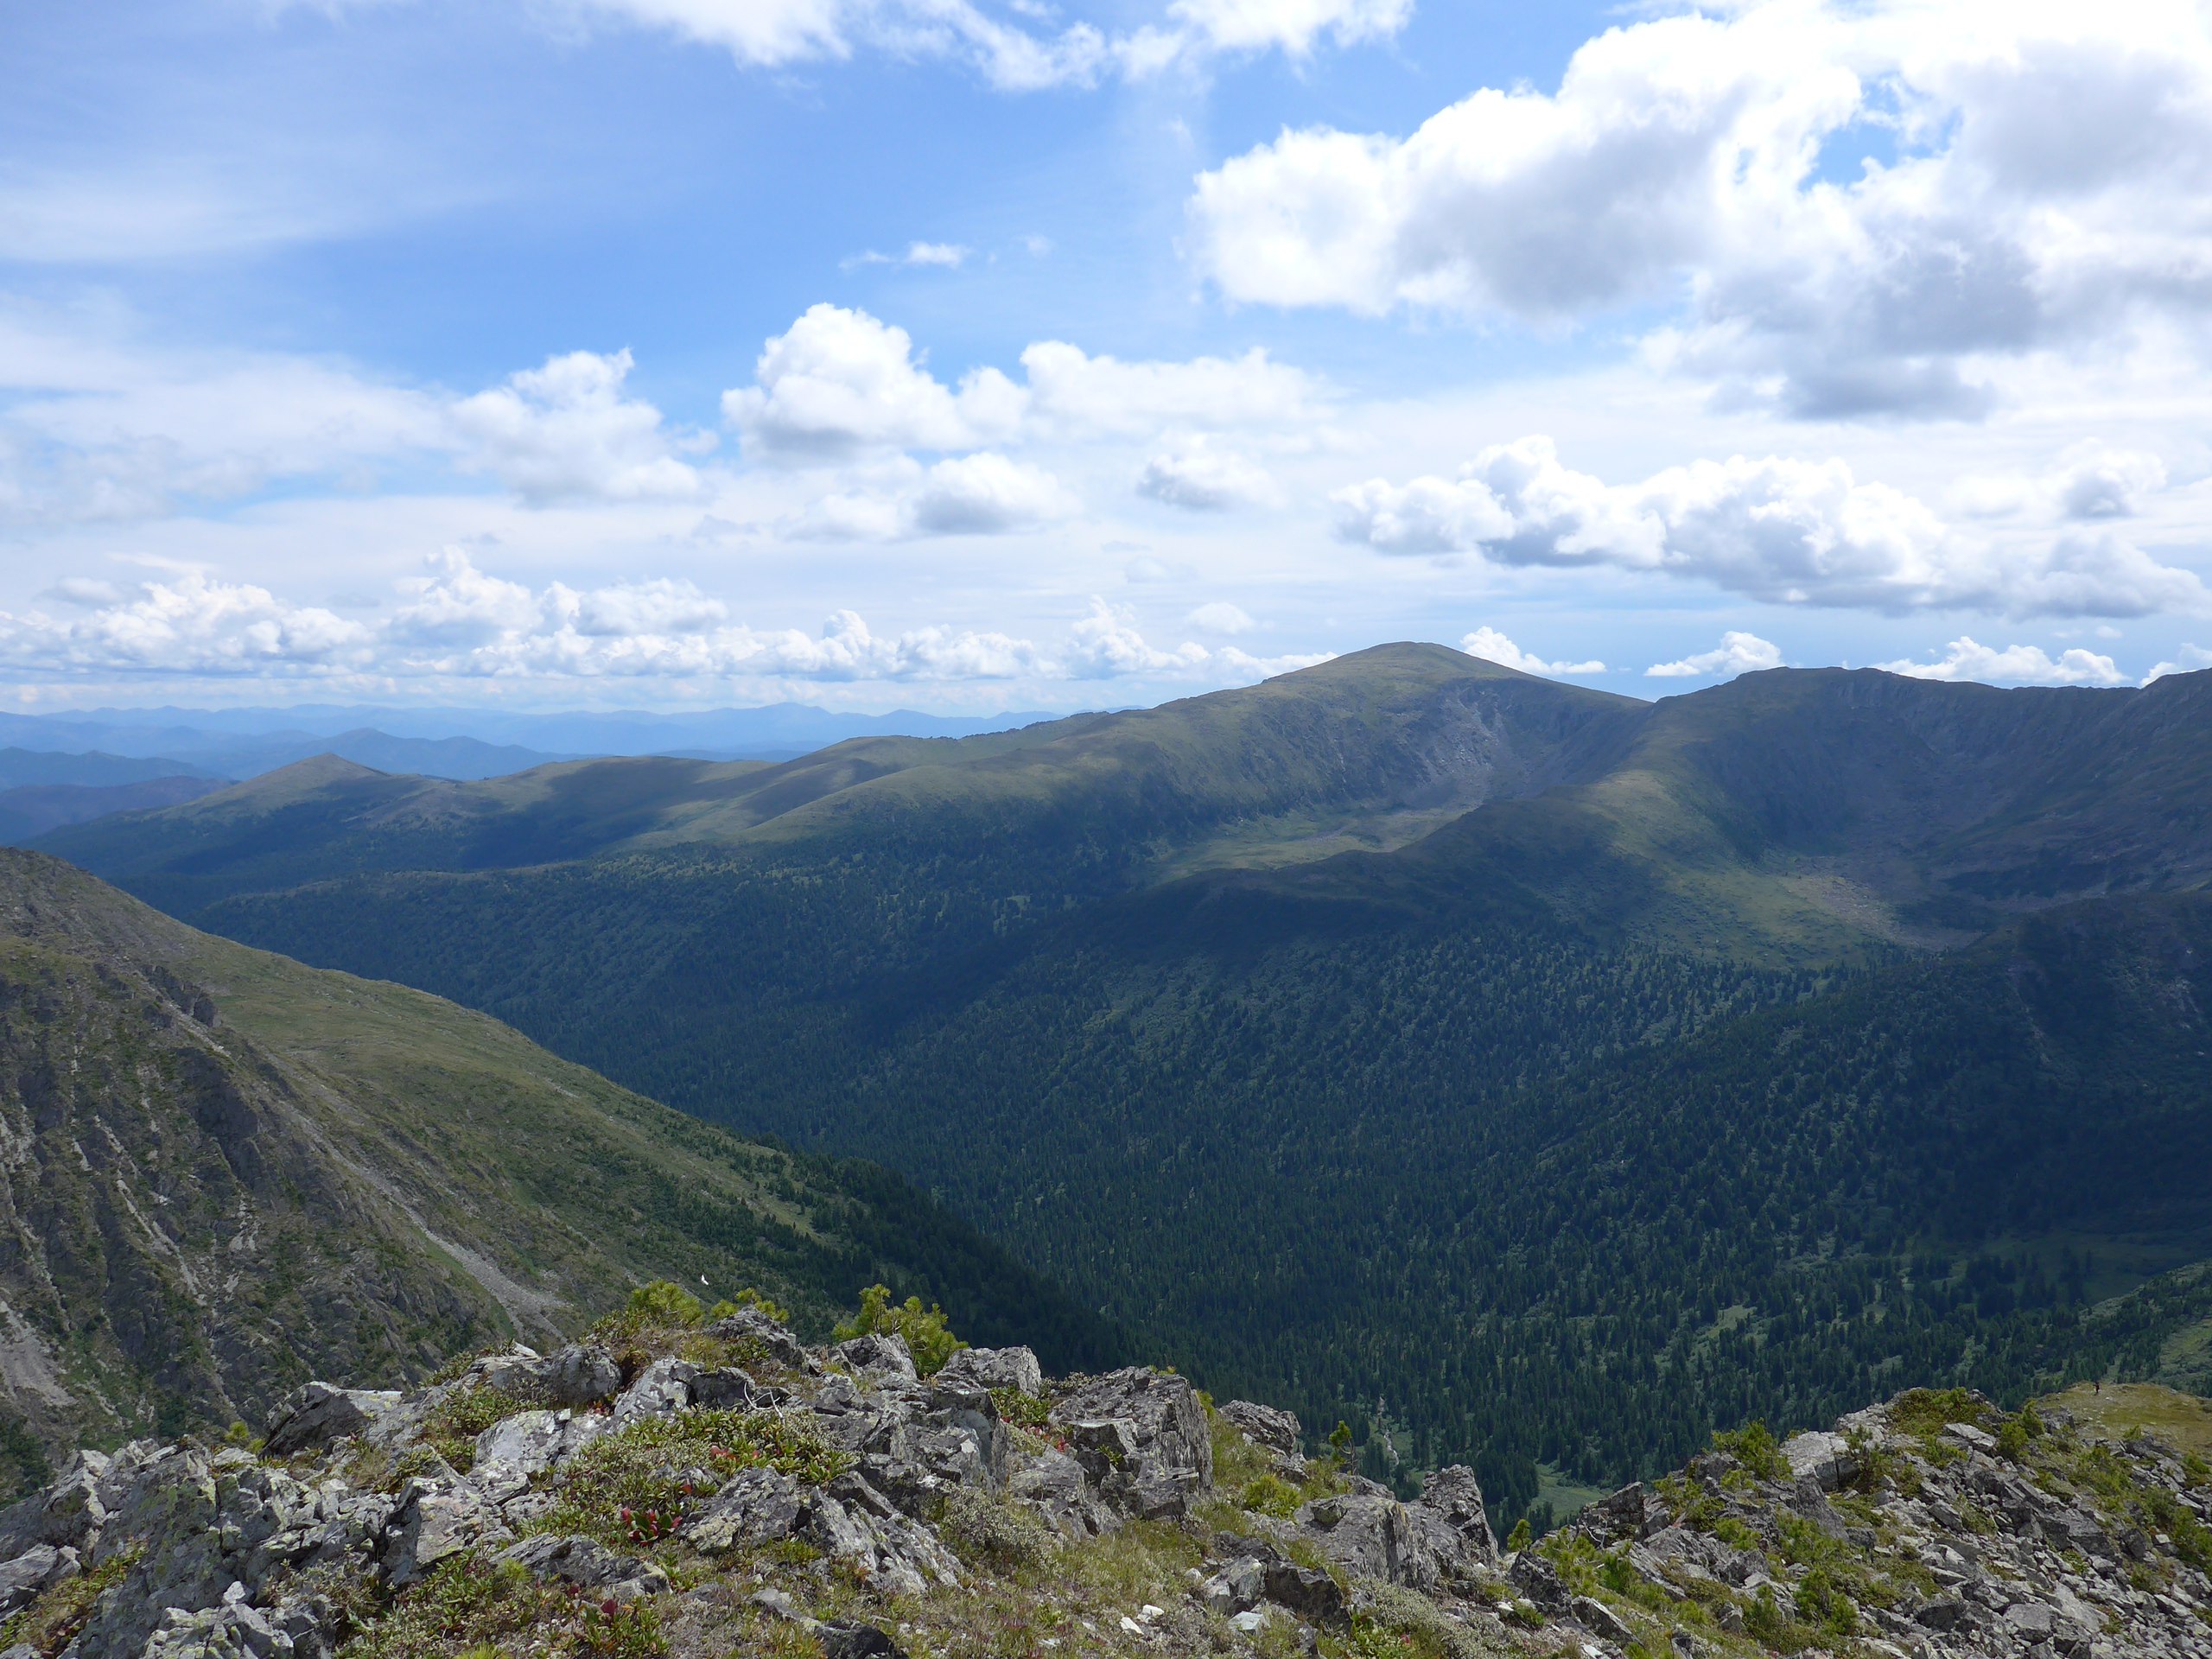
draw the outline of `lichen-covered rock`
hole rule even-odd
[[[1415,1588],[1427,1588],[1439,1581],[1438,1563],[1408,1507],[1386,1493],[1355,1493],[1318,1500],[1302,1507],[1296,1518],[1329,1558],[1351,1575]]]
[[[512,1542],[512,1535],[497,1509],[480,1491],[466,1483],[412,1478],[403,1487],[388,1532],[383,1560],[385,1580],[394,1588],[404,1588],[423,1579],[441,1561],[466,1549]]]
[[[1433,1472],[1426,1480],[1420,1497],[1407,1508],[1411,1529],[1418,1544],[1434,1561],[1440,1576],[1456,1584],[1471,1585],[1496,1566],[1498,1553],[1496,1536],[1489,1522],[1484,1499],[1472,1469],[1456,1464]]]
[[[1213,1481],[1212,1445],[1204,1411],[1190,1382],[1178,1375],[1130,1368],[1084,1379],[1053,1405],[1050,1416],[1066,1435],[1071,1450],[1104,1503],[1122,1513],[1151,1519],[1180,1516],[1194,1498],[1211,1492]]]
[[[741,1306],[733,1313],[709,1325],[709,1334],[725,1341],[753,1344],[776,1363],[791,1370],[804,1370],[816,1363],[786,1326],[755,1306]]]
[[[984,1389],[1008,1389],[1035,1396],[1043,1388],[1043,1373],[1036,1354],[1025,1345],[999,1349],[971,1348],[957,1351],[931,1380],[940,1387],[965,1386]]]
[[[375,1421],[399,1404],[402,1396],[396,1391],[348,1389],[322,1382],[309,1382],[287,1396],[272,1414],[266,1430],[264,1448],[269,1457],[285,1457],[360,1435]]]
[[[694,1548],[710,1554],[776,1541],[798,1533],[806,1516],[806,1497],[798,1482],[789,1475],[768,1467],[742,1470],[717,1492],[702,1512],[684,1526],[684,1535]]]
[[[855,1373],[886,1372],[909,1381],[918,1380],[918,1371],[905,1340],[894,1333],[869,1332],[837,1344],[830,1350],[830,1361]]]
[[[626,1602],[665,1591],[671,1584],[666,1572],[656,1564],[609,1550],[587,1536],[546,1535],[531,1537],[500,1551],[494,1560],[519,1565],[539,1580],[566,1583]]]
[[[652,1362],[616,1400],[613,1414],[617,1424],[630,1422],[642,1417],[670,1414],[688,1408],[692,1403],[691,1383],[701,1373],[700,1366],[681,1358],[665,1357]]]
[[[75,1548],[41,1543],[0,1567],[0,1614],[12,1613],[26,1605],[45,1590],[77,1574],[80,1561]]]
[[[1241,1400],[1232,1400],[1217,1408],[1219,1417],[1255,1443],[1279,1453],[1298,1455],[1302,1426],[1292,1412]]]

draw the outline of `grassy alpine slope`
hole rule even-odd
[[[555,1058],[496,1021],[404,988],[321,971],[193,931],[50,858],[0,853],[0,1113],[10,1157],[3,1261],[5,1447],[19,1465],[35,1464],[40,1446],[257,1419],[275,1396],[312,1373],[401,1381],[432,1367],[455,1345],[512,1336],[543,1341],[576,1326],[651,1276],[766,1287],[816,1326],[873,1280],[904,1281],[999,1330],[1103,1358],[1110,1340],[1098,1323],[886,1172],[749,1145]]]
[[[745,778],[590,855],[531,868],[395,868],[365,828],[334,829],[284,886],[244,835],[203,837],[210,803],[125,822],[73,847],[149,893],[210,894],[208,925],[311,959],[408,981],[497,1014],[571,1056],[705,1117],[893,1160],[1212,1383],[1291,1401],[1312,1421],[1352,1420],[1378,1468],[1471,1455],[1507,1507],[1533,1498],[1540,1463],[1603,1484],[1692,1449],[1709,1428],[1759,1413],[1802,1421],[1904,1385],[1967,1374],[2007,1394],[2097,1363],[2144,1367],[2209,1309],[2186,1274],[2097,1312],[2098,1300],[2205,1254],[2197,1058],[2206,987],[2160,940],[2203,950],[2200,888],[2212,871],[2212,675],[2175,676],[2139,691],[2000,691],[1844,671],[1780,671],[1645,706],[1553,685],[1433,647],[1386,647],[1246,690],[956,745],[847,746]],[[2107,1054],[2068,1008],[2104,1007],[2128,1040]]]

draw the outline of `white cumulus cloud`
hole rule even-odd
[[[1250,632],[1257,624],[1241,607],[1226,601],[1213,601],[1197,607],[1185,619],[1190,626],[1202,632],[1234,636]]]
[[[1783,666],[1779,646],[1745,631],[1727,631],[1716,649],[1647,668],[1646,676],[1656,677],[1729,677]]]
[[[1982,645],[1970,637],[1962,636],[1950,643],[1941,658],[1932,662],[1899,661],[1878,664],[1886,671],[1923,679],[2044,685],[2115,686],[2127,681],[2110,657],[2080,648],[2065,649],[2055,658],[2038,646],[2015,645],[2001,649]]]
[[[1081,501],[1049,472],[991,450],[939,461],[926,468],[903,458],[881,472],[893,480],[830,492],[785,523],[785,532],[799,540],[889,541],[944,535],[992,535],[1033,528],[1073,516],[1081,510]]]
[[[907,331],[862,311],[824,303],[813,305],[784,334],[769,340],[756,365],[754,385],[725,392],[722,410],[752,451],[766,457],[819,461],[884,449],[958,450],[1021,439],[1138,435],[1171,426],[1201,430],[1308,424],[1327,406],[1332,394],[1319,380],[1255,349],[1235,359],[1204,357],[1185,361],[1126,361],[1058,341],[1033,342],[1021,354],[1022,382],[990,365],[973,370],[954,387],[934,378]]]
[[[956,393],[930,374],[906,331],[861,311],[824,303],[811,306],[786,332],[768,340],[756,365],[754,385],[727,391],[722,399],[723,416],[741,432],[749,450],[811,459],[837,458],[872,448],[955,449],[970,448],[1008,430],[1019,415],[1019,394],[997,370],[973,373]]]
[[[18,615],[0,611],[0,660],[16,669],[65,674],[82,671],[213,675],[257,674],[297,667],[325,667],[361,662],[371,642],[366,630],[321,607],[289,605],[258,585],[225,582],[200,571],[139,583],[135,590],[75,618],[57,619],[35,610]]]
[[[2021,614],[2138,616],[2164,610],[2202,610],[2211,598],[2195,573],[2163,564],[2109,531],[2077,530],[2021,543],[1961,535],[1917,499],[1879,482],[1859,481],[1843,461],[1735,457],[1669,468],[1637,484],[1613,486],[1561,464],[1549,438],[1534,436],[1484,449],[1453,479],[1421,477],[1402,486],[1376,479],[1334,493],[1338,536],[1392,553],[1477,552],[1502,564],[1567,567],[1604,565],[1695,578],[1764,601],[1862,607],[1897,613],[1933,607],[1972,607]]]
[[[1992,399],[1981,360],[2102,340],[2151,315],[2199,323],[2212,307],[2212,269],[2202,251],[2212,219],[2212,28],[2190,0],[2120,0],[2097,8],[1988,0],[1748,0],[1707,15],[1667,16],[1606,30],[1579,48],[1554,91],[1481,89],[1403,136],[1294,129],[1200,175],[1190,207],[1192,251],[1202,271],[1232,300],[1382,313],[1405,306],[1553,322],[1646,302],[1681,302],[1687,314],[1652,341],[1654,358],[1801,416],[1977,416]]]
[[[1464,636],[1459,648],[1467,654],[1527,673],[1549,677],[1596,675],[1608,671],[1601,660],[1548,662],[1522,649],[1510,637],[1486,625]]]
[[[1167,505],[1197,512],[1216,512],[1272,504],[1279,497],[1274,480],[1266,470],[1242,456],[1196,444],[1156,454],[1147,461],[1135,485],[1139,493]]]
[[[462,399],[449,416],[464,444],[464,464],[491,473],[532,503],[588,497],[617,500],[696,496],[702,487],[697,473],[674,455],[658,408],[622,394],[633,359],[626,349],[610,356],[580,351],[550,358],[541,368],[516,373],[505,385]]]
[[[2184,644],[2179,650],[2177,659],[2161,661],[2150,671],[2142,683],[2146,684],[2171,674],[2212,668],[2212,651],[2190,644]]]

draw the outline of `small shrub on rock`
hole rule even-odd
[[[969,1563],[1012,1567],[1033,1566],[1041,1562],[1053,1548],[1052,1535],[1032,1510],[971,1488],[960,1488],[952,1495],[939,1523],[940,1532],[958,1554]]]
[[[1763,1481],[1784,1482],[1789,1478],[1789,1465],[1780,1452],[1779,1444],[1764,1421],[1755,1421],[1742,1429],[1729,1433],[1715,1432],[1711,1438],[1713,1449],[1733,1457],[1745,1469]]]
[[[939,1370],[957,1352],[969,1346],[948,1328],[945,1314],[936,1304],[925,1308],[918,1297],[911,1296],[902,1304],[893,1304],[888,1287],[878,1284],[863,1290],[859,1309],[852,1319],[840,1324],[834,1332],[836,1341],[846,1341],[867,1334],[896,1335],[904,1339],[919,1376],[929,1376]]]

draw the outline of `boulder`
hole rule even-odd
[[[1295,1517],[1326,1555],[1352,1578],[1367,1578],[1421,1590],[1437,1584],[1439,1567],[1407,1507],[1391,1497],[1355,1493],[1316,1500],[1301,1507]]]
[[[1055,1532],[1070,1540],[1096,1536],[1112,1529],[1119,1518],[1100,1503],[1081,1466],[1071,1456],[1051,1450],[1012,1473],[1007,1490],[1016,1498],[1032,1507]]]
[[[972,1348],[960,1351],[930,1380],[940,1387],[961,1385],[984,1389],[1008,1389],[1033,1396],[1041,1393],[1043,1386],[1042,1369],[1033,1351],[1024,1345],[1001,1349]]]
[[[1105,1503],[1122,1513],[1152,1519],[1182,1515],[1193,1498],[1211,1492],[1214,1477],[1210,1430],[1192,1386],[1179,1376],[1131,1368],[1084,1379],[1052,1408],[1051,1421],[1062,1430],[1084,1471]]]
[[[674,1357],[653,1361],[617,1399],[613,1414],[617,1424],[626,1424],[651,1416],[671,1415],[692,1405],[691,1382],[702,1374],[700,1366]]]
[[[513,1538],[496,1509],[481,1493],[467,1484],[413,1478],[403,1487],[386,1538],[383,1559],[384,1576],[393,1589],[404,1588],[423,1579],[440,1560],[467,1549],[509,1543]]]
[[[1265,1593],[1265,1564],[1257,1557],[1246,1555],[1232,1560],[1198,1586],[1198,1599],[1209,1611],[1225,1617],[1247,1611],[1258,1604]]]
[[[573,1585],[622,1602],[667,1591],[671,1584],[667,1573],[657,1564],[611,1551],[587,1536],[546,1535],[534,1536],[502,1550],[495,1560],[520,1565],[538,1580]]]
[[[1575,1517],[1578,1527],[1601,1541],[1633,1541],[1645,1536],[1666,1522],[1655,1512],[1663,1508],[1643,1482],[1633,1483],[1585,1507]]]
[[[862,1583],[886,1595],[920,1595],[933,1583],[957,1589],[960,1583],[957,1562],[933,1530],[907,1517],[859,1474],[847,1471],[811,1497],[803,1525],[805,1535],[826,1555],[848,1566]]]
[[[865,1334],[836,1345],[830,1351],[831,1359],[855,1374],[887,1373],[910,1381],[918,1380],[918,1372],[905,1340],[895,1334],[876,1332]]]
[[[41,1543],[0,1567],[0,1615],[11,1614],[29,1604],[48,1588],[75,1575],[79,1567],[78,1552],[73,1548]]]
[[[401,1402],[397,1391],[348,1389],[322,1382],[310,1382],[296,1389],[281,1402],[268,1422],[263,1449],[264,1455],[283,1459],[302,1451],[318,1450],[334,1442],[359,1435]]]
[[[755,1345],[770,1359],[791,1370],[807,1369],[808,1355],[787,1327],[758,1308],[745,1306],[708,1326],[709,1335],[726,1341]]]
[[[1833,1492],[1857,1479],[1864,1468],[1863,1458],[1852,1450],[1844,1434],[1812,1430],[1795,1435],[1782,1444],[1781,1452],[1789,1468],[1793,1483],[1811,1478],[1826,1491]]]
[[[1624,1620],[1603,1603],[1588,1595],[1576,1595],[1570,1599],[1568,1614],[1592,1634],[1605,1640],[1625,1646],[1634,1638],[1634,1632]]]
[[[1560,1615],[1566,1613],[1571,1600],[1570,1593],[1551,1562],[1532,1550],[1522,1550],[1516,1555],[1507,1574],[1511,1586],[1524,1599],[1546,1614]]]
[[[694,1547],[707,1554],[758,1545],[789,1537],[799,1529],[805,1515],[805,1497],[798,1483],[790,1476],[768,1467],[745,1469],[723,1485],[701,1513],[684,1524],[684,1535]]]
[[[514,1414],[485,1430],[477,1439],[470,1479],[495,1503],[503,1503],[527,1491],[532,1477],[551,1468],[562,1454],[564,1426],[555,1411],[531,1409]]]
[[[1236,1399],[1217,1407],[1217,1415],[1251,1441],[1270,1451],[1292,1456],[1300,1456],[1301,1425],[1294,1413]]]
[[[621,1384],[621,1369],[607,1349],[597,1344],[579,1344],[564,1347],[545,1361],[540,1395],[554,1407],[582,1408],[612,1395]]]
[[[1465,1465],[1455,1465],[1436,1471],[1427,1478],[1420,1498],[1407,1507],[1415,1537],[1436,1561],[1440,1576],[1454,1584],[1467,1584],[1497,1562],[1498,1550],[1495,1535],[1488,1521],[1484,1497],[1473,1471]]]
[[[697,1408],[720,1410],[741,1410],[774,1403],[768,1390],[763,1390],[745,1370],[734,1367],[702,1370],[690,1381],[691,1404]]]

